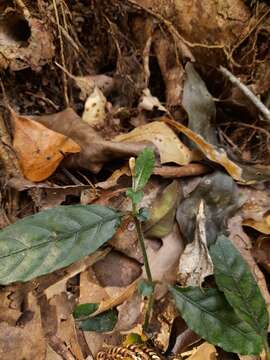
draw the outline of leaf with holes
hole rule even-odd
[[[201,289],[197,287],[179,288],[181,287],[171,287],[171,291],[174,297],[178,311],[180,312],[190,329],[209,342],[222,348],[228,352],[233,352],[245,355],[255,354],[254,355],[260,354],[263,346],[262,338],[245,322],[240,319],[227,301],[223,293],[216,289]]]
[[[63,206],[56,208],[47,210],[20,220],[4,229],[0,233],[0,284],[6,284],[17,281],[26,281],[38,276],[46,274],[69,265],[83,257],[92,253],[113,236],[120,222],[120,215],[112,209],[96,205],[75,205],[73,206]]]
[[[231,242],[230,239],[222,235],[218,237],[217,241],[210,249],[210,253],[214,266],[214,273],[216,282],[220,290],[223,291],[227,300],[241,319],[249,324],[254,330],[258,334],[265,337],[267,333],[268,323],[268,314],[265,301],[255,280],[246,263],[238,251]]]

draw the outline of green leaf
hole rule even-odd
[[[214,273],[217,285],[221,291],[223,291],[227,300],[241,319],[246,322],[259,334],[266,337],[268,325],[268,314],[265,301],[255,280],[246,263],[243,259],[241,255],[228,238],[222,235],[218,237],[217,242],[210,249],[210,253],[214,266]]]
[[[138,285],[138,289],[139,293],[143,296],[148,297],[154,292],[154,287],[155,287],[154,283],[152,283],[144,279],[140,281]]]
[[[180,312],[190,329],[206,340],[215,345],[219,346],[228,352],[234,352],[245,355],[258,354],[261,352],[263,344],[262,340],[250,326],[239,318],[227,301],[223,293],[216,289],[206,289],[202,290],[196,287],[183,288],[177,287],[171,287],[170,289],[174,297],[178,311]]]
[[[136,192],[143,189],[146,184],[148,181],[153,171],[155,163],[155,157],[153,149],[149,148],[145,148],[139,155],[136,160],[135,167],[135,175],[134,179],[133,190]]]
[[[69,265],[83,257],[95,252],[102,245],[113,236],[120,222],[120,215],[112,209],[96,205],[76,205],[74,206],[61,206],[57,208],[47,210],[25,218],[5,228],[0,233],[0,284],[6,284],[17,281],[26,281],[38,276],[46,274]]]
[[[144,194],[143,191],[140,191],[136,192],[132,189],[131,188],[126,191],[127,198],[128,196],[132,201],[135,204],[139,204],[142,199]]]
[[[117,321],[118,317],[117,311],[113,309],[112,309],[93,317],[79,322],[79,328],[85,331],[104,332],[108,332],[113,330]]]
[[[90,315],[96,311],[98,309],[99,305],[100,304],[92,303],[86,303],[84,304],[80,304],[76,306],[73,312],[73,315],[75,319],[79,319],[83,317],[86,317]]]

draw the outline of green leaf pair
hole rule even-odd
[[[252,354],[257,355],[261,353],[263,346],[267,347],[268,314],[265,302],[261,294],[257,284],[247,265],[240,254],[233,245],[229,239],[224,236],[219,236],[216,243],[210,247],[210,252],[214,266],[214,275],[219,289],[209,289],[172,287],[171,290],[175,300],[177,308],[191,329],[203,338],[212,343],[221,347],[228,352],[233,352],[241,354]]]

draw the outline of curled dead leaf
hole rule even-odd
[[[179,123],[174,120],[164,117],[161,120],[168,124],[173,128],[184,134],[198,146],[198,147],[208,159],[219,164],[223,166],[230,175],[236,180],[241,182],[245,182],[242,176],[242,169],[236,164],[227,157],[227,155],[223,149],[220,149],[209,143],[205,141],[202,137],[191,130],[182,124]]]
[[[270,215],[266,216],[260,221],[257,221],[253,219],[247,219],[243,221],[243,225],[246,226],[251,227],[265,235],[270,235]]]
[[[207,237],[205,223],[206,221],[204,209],[204,204],[203,199],[200,203],[198,212],[197,217],[197,221],[195,233],[195,237],[193,242],[187,245],[180,259],[179,266],[179,272],[178,276],[180,283],[186,286],[200,286],[206,277],[213,274],[213,264],[207,248]]]
[[[69,138],[61,134],[51,130],[25,116],[20,116],[11,109],[11,115],[14,126],[14,135],[13,146],[18,156],[20,165],[24,176],[29,180],[34,181],[41,181],[47,178],[52,174],[63,159],[65,154],[70,153],[76,153],[80,152],[80,146]]]

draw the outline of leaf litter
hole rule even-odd
[[[174,0],[170,2],[145,0],[72,2],[52,1],[0,3],[0,163],[1,201],[0,308],[0,359],[101,359],[109,360],[130,358],[149,359],[215,359],[221,356],[258,359],[270,359],[267,341],[270,307],[269,282],[270,140],[269,117],[270,70],[269,57],[270,9],[267,3],[240,0],[234,3],[203,0],[200,5]],[[136,202],[153,284],[147,282],[147,265],[140,245],[131,200]],[[153,302],[148,330],[144,325],[153,291]],[[148,292],[141,291],[143,283]]]

